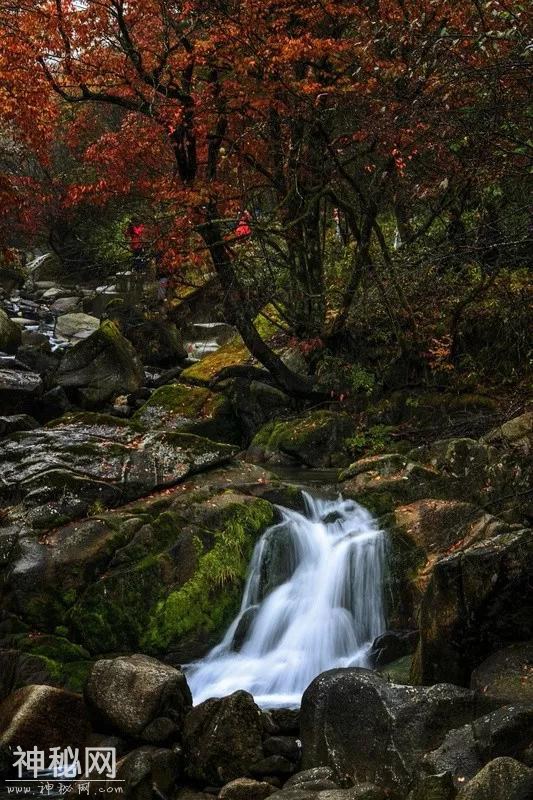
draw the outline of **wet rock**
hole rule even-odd
[[[192,698],[183,672],[142,654],[97,661],[91,670],[86,688],[86,699],[99,713],[106,722],[121,734],[152,742],[164,741],[171,737],[179,737],[185,716],[192,705]]]
[[[380,667],[388,664],[414,652],[418,641],[418,631],[387,631],[375,639],[370,650],[369,655],[370,663],[376,667]]]
[[[32,417],[26,414],[18,414],[10,416],[0,416],[0,436],[6,436],[19,431],[29,431],[39,427],[39,423]]]
[[[52,374],[57,368],[60,358],[57,353],[52,354],[49,347],[45,345],[26,345],[22,344],[17,351],[17,358],[31,370],[44,377]]]
[[[250,776],[251,767],[262,758],[262,727],[261,712],[248,692],[240,691],[224,698],[208,700],[195,707],[188,715],[185,721],[184,742],[187,759],[187,772],[191,778],[217,785],[225,784],[237,778]]]
[[[492,654],[473,671],[471,678],[471,688],[483,693],[485,697],[502,704],[533,705],[533,642],[518,643]]]
[[[481,441],[488,444],[511,447],[511,448],[520,450],[526,455],[532,452],[533,446],[533,413],[531,411],[507,421],[499,427],[489,432]]]
[[[11,510],[11,519],[22,519],[38,528],[52,527],[84,515],[95,502],[113,506],[149,493],[154,489],[172,485],[194,473],[227,461],[236,452],[229,445],[217,444],[190,434],[156,432],[140,433],[120,420],[102,415],[82,414],[60,420],[52,426],[33,431],[21,432],[0,442],[0,500],[13,503],[22,502]]]
[[[87,741],[91,731],[86,709],[81,696],[45,685],[32,685],[18,689],[0,704],[0,747],[19,746],[26,750],[36,747],[47,751],[50,747],[84,746]]]
[[[14,354],[21,343],[21,332],[20,327],[13,323],[3,309],[0,308],[0,350],[10,354]]]
[[[80,312],[75,312],[62,315],[57,318],[55,330],[57,334],[65,338],[85,339],[98,330],[101,321],[96,317]]]
[[[61,297],[55,300],[51,306],[50,309],[53,314],[64,315],[75,312],[81,305],[81,298],[78,296],[70,296],[68,297]]]
[[[533,538],[528,528],[499,535],[442,559],[435,566],[420,609],[420,644],[414,664],[414,674],[419,682],[430,683],[441,680],[448,680],[464,685],[469,682],[471,672],[492,652],[514,642],[533,638]]]
[[[239,778],[223,786],[218,795],[219,800],[264,800],[276,791],[276,788],[269,783],[264,781],[258,781],[247,778]]]
[[[119,332],[113,323],[106,321],[86,339],[78,343],[64,354],[56,376],[57,383],[67,390],[75,390],[83,403],[88,407],[94,407],[117,395],[134,391],[141,387],[143,380],[143,372],[138,358],[132,346]]]
[[[315,767],[297,773],[288,779],[284,786],[285,789],[297,788],[307,790],[318,791],[322,789],[331,789],[338,788],[338,783],[334,769],[330,767]]]
[[[421,754],[438,745],[449,728],[467,721],[475,715],[476,703],[474,693],[454,686],[443,684],[427,688],[402,686],[387,683],[380,675],[364,670],[351,668],[330,670],[316,678],[304,693],[301,712],[301,736],[303,748],[302,767],[328,766],[358,782],[369,781],[399,793],[406,792],[421,763]]]
[[[440,746],[426,755],[424,760],[427,769],[437,773],[448,772],[452,777],[456,787],[459,788],[465,780],[469,780],[490,760],[504,755],[521,759],[523,755],[533,743],[533,709],[517,706],[507,706],[478,718],[464,726],[448,731]]]
[[[242,615],[233,636],[232,649],[238,652],[242,647],[246,639],[256,617],[259,607],[257,604],[246,609]]]
[[[0,368],[0,407],[5,414],[34,413],[43,391],[43,383],[41,377],[34,372]]]
[[[458,792],[457,800],[508,800],[529,800],[533,795],[533,770],[510,758],[499,758],[492,761],[482,768],[476,776]]]

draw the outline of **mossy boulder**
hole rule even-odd
[[[350,462],[350,438],[355,434],[355,426],[351,417],[346,414],[325,410],[321,410],[284,421],[273,421],[265,425],[255,436],[248,452],[248,460],[270,463],[296,462],[310,467],[322,467],[341,466]]]
[[[113,322],[108,320],[101,323],[99,328],[86,339],[78,343],[64,354],[55,378],[60,386],[75,393],[77,398],[87,407],[95,407],[119,394],[137,391],[143,383],[143,370],[139,359],[132,345],[119,331]]]
[[[163,386],[156,390],[149,399],[136,413],[133,419],[134,423],[151,430],[157,429],[188,432],[209,438],[215,441],[222,441],[240,444],[241,438],[238,421],[228,399],[222,394],[212,392],[204,388],[179,383]]]
[[[11,321],[11,320],[4,310],[0,308],[0,350],[10,354],[14,354],[21,343],[21,331],[19,326]]]

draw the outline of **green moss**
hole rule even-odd
[[[308,466],[338,466],[348,463],[350,459],[349,439],[354,435],[354,422],[348,415],[326,410],[320,410],[295,418],[283,421],[275,420],[264,425],[253,439],[251,447],[262,450],[266,456],[278,452],[290,455]]]
[[[236,336],[214,353],[208,355],[181,373],[181,379],[207,386],[226,367],[249,363],[252,359],[251,355],[240,336]],[[266,341],[279,332],[279,328],[261,312],[253,321],[260,336]],[[263,310],[272,319],[276,319],[277,313],[270,306]]]
[[[125,428],[129,427],[128,421],[116,417],[109,414],[85,411],[81,412],[68,413],[63,416],[48,423],[46,427],[51,428],[61,427],[67,425],[107,426]]]
[[[172,384],[157,389],[147,402],[137,411],[133,418],[133,425],[151,429],[180,430],[197,434],[216,441],[239,442],[241,437],[238,422],[226,397],[221,394],[216,394],[204,388],[182,384]]]
[[[413,655],[407,655],[379,669],[379,672],[391,682],[397,684],[412,684],[410,673],[413,660]]]
[[[161,652],[181,638],[199,630],[210,633],[222,631],[237,610],[246,574],[247,567],[255,542],[260,534],[273,521],[273,507],[265,501],[257,499],[243,504],[234,504],[228,508],[225,526],[214,532],[214,545],[200,556],[194,576],[179,589],[172,592],[158,603],[141,645],[152,651]],[[197,538],[196,547],[201,542]]]

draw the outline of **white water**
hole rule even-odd
[[[306,515],[281,507],[282,521],[267,530],[255,548],[239,614],[229,628],[222,642],[203,659],[188,666],[187,675],[195,703],[214,697],[225,696],[241,688],[252,693],[257,703],[264,707],[287,707],[299,705],[304,690],[319,673],[335,667],[368,666],[367,655],[374,638],[385,630],[383,591],[386,541],[369,512],[351,500],[326,501],[315,499],[304,493]],[[275,588],[265,592],[265,567],[277,554],[284,570]],[[244,614],[253,618],[238,652],[234,648],[234,636]]]

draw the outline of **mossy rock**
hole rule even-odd
[[[153,430],[158,429],[193,433],[217,441],[240,444],[241,436],[238,421],[227,398],[222,394],[216,394],[204,388],[179,383],[163,386],[156,390],[149,399],[136,413],[133,418],[134,424]]]
[[[226,498],[222,495],[223,501],[226,506],[218,527],[206,540],[199,535],[195,540],[197,551],[197,565],[193,575],[181,586],[172,591],[158,603],[151,616],[142,644],[148,651],[159,652],[172,651],[180,655],[198,654],[219,639],[239,607],[249,562],[255,543],[268,525],[273,524],[275,509],[265,500],[239,497],[229,493]]]
[[[90,655],[84,648],[69,641],[64,637],[46,634],[20,634],[12,637],[9,643],[18,662],[13,675],[14,680],[12,690],[19,688],[30,683],[45,683],[72,691],[82,693],[91,665]],[[17,658],[16,652],[21,653]]]
[[[10,354],[14,354],[21,343],[21,332],[20,328],[17,324],[13,323],[4,310],[0,308],[0,350]]]
[[[328,467],[341,466],[350,462],[350,437],[354,436],[355,428],[352,418],[346,414],[325,410],[321,410],[283,421],[274,420],[261,428],[252,441],[248,454],[249,460],[270,463],[278,463],[289,460],[311,467]]]
[[[144,376],[140,361],[132,345],[120,332],[113,322],[107,320],[101,323],[99,329],[67,351],[63,357],[56,378],[59,385],[68,390],[76,391],[81,402],[88,407],[94,407],[111,399],[118,394],[136,391],[142,385]]]
[[[240,365],[255,363],[249,351],[240,336],[236,336],[216,351],[206,356],[196,363],[184,370],[181,374],[181,379],[198,385],[209,386],[212,382],[225,368]],[[253,320],[260,337],[267,341],[277,333],[279,334],[279,328],[266,317],[261,313]],[[271,318],[276,316],[274,309],[269,308],[264,311]]]
[[[161,654],[171,650],[189,658],[202,653],[218,639],[238,609],[249,560],[257,538],[272,521],[275,513],[273,506],[264,500],[224,491],[199,502],[190,497],[174,509],[166,511],[139,529],[126,546],[116,554],[108,572],[102,579],[88,586],[68,613],[67,620],[73,637],[93,653],[132,650]]]

